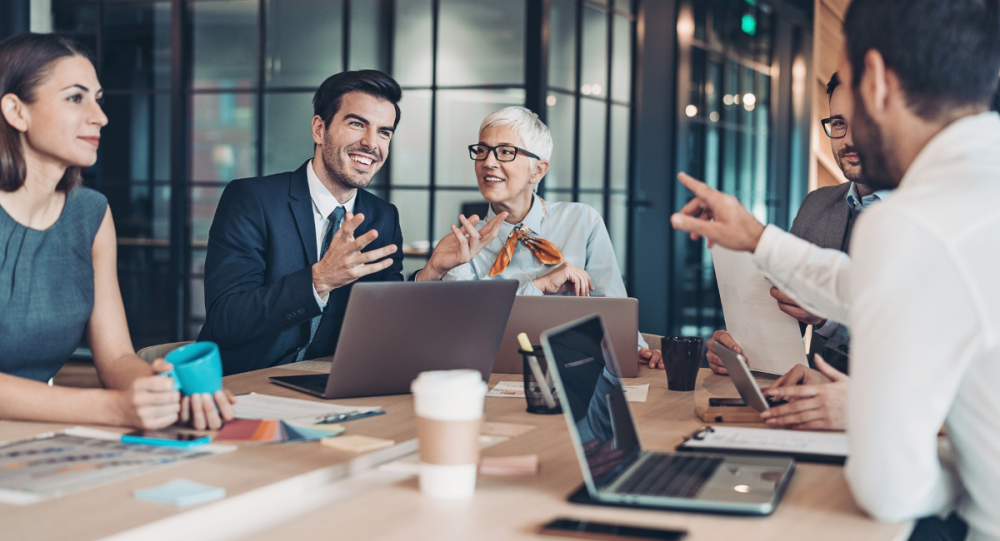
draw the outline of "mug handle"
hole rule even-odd
[[[177,391],[181,390],[181,385],[179,380],[176,374],[175,369],[171,369],[170,371],[157,374],[157,376],[164,377],[171,377],[173,381],[173,390],[177,390]]]

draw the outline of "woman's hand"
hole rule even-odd
[[[589,296],[594,287],[587,272],[576,267],[571,263],[567,261],[548,274],[532,281],[534,285],[545,294],[554,294],[572,291],[575,296]]]
[[[661,351],[647,348],[642,348],[638,350],[639,363],[648,364],[650,368],[657,369],[664,369],[664,364]]]
[[[202,430],[207,428],[213,430],[219,429],[225,421],[231,421],[235,416],[233,406],[236,402],[236,398],[228,388],[214,392],[214,396],[206,393],[199,395],[186,396],[181,399],[180,422],[184,424],[190,424],[194,429]]]
[[[221,428],[224,422],[235,418],[235,413],[233,407],[237,399],[230,391],[223,389],[214,393],[214,397],[210,394],[195,395],[179,397],[179,423],[189,425],[198,430],[210,429],[215,430]],[[163,359],[156,359],[152,365],[153,370],[158,374],[166,373],[173,369],[172,365]]]
[[[496,216],[481,229],[477,230],[475,226],[479,223],[480,219],[477,214],[467,219],[463,214],[458,217],[462,227],[451,224],[452,232],[441,239],[435,248],[427,264],[417,275],[416,281],[434,281],[439,280],[449,271],[472,260],[487,245],[495,239],[508,213],[502,212]]]
[[[144,429],[156,429],[168,426],[176,422],[180,412],[180,393],[173,388],[173,381],[169,378],[153,375],[146,377],[135,378],[127,390],[117,392],[119,414],[123,425]],[[171,365],[159,358],[152,366],[154,373],[169,372]]]

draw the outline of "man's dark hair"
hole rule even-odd
[[[320,116],[327,127],[341,107],[342,96],[348,93],[358,91],[379,99],[391,102],[395,108],[396,115],[393,127],[397,127],[401,114],[398,104],[402,96],[401,88],[395,80],[383,72],[374,70],[343,71],[329,77],[320,85],[313,98],[314,114]]]
[[[998,84],[997,89],[994,93],[991,108],[992,111],[1000,113],[1000,80],[998,80]]]
[[[832,98],[832,95],[835,89],[840,85],[840,81],[838,76],[836,72],[834,72],[829,81],[826,87],[826,92],[829,98]]]
[[[852,87],[857,90],[864,71],[864,57],[869,50],[876,50],[882,55],[887,69],[891,69],[899,78],[909,106],[918,116],[932,121],[951,109],[973,105],[987,107],[996,88],[1000,64],[1000,0],[853,0],[847,12],[843,25],[848,57],[852,70]]]
[[[22,33],[0,41],[0,97],[13,94],[26,104],[34,103],[37,99],[36,90],[50,76],[53,65],[62,58],[80,56],[93,62],[93,57],[83,45],[69,37],[57,34]],[[0,190],[10,192],[20,189],[26,178],[27,170],[20,132],[9,125],[4,117],[0,114]],[[67,192],[79,184],[81,177],[81,167],[67,167],[57,187],[58,191]]]

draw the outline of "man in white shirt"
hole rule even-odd
[[[996,0],[854,0],[845,17],[846,55],[838,72],[853,92],[853,135],[870,184],[878,188],[897,188],[891,199],[864,213],[855,229],[850,259],[839,252],[820,249],[771,226],[763,227],[731,197],[719,193],[683,174],[681,179],[697,196],[672,218],[673,226],[729,248],[753,252],[755,261],[769,279],[810,312],[849,324],[853,341],[846,419],[851,452],[844,472],[858,504],[877,519],[895,521],[958,512],[946,521],[921,519],[913,535],[922,539],[931,529],[938,538],[963,539],[967,521],[969,539],[1000,539],[1000,318],[1000,127],[1000,117],[987,111],[1000,74],[1000,3]],[[938,441],[942,423],[946,426],[947,440]]]

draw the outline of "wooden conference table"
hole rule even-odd
[[[280,445],[242,445],[236,452],[196,460],[29,506],[0,505],[0,538],[5,540],[96,539],[100,538],[184,541],[231,539],[266,540],[289,539],[538,539],[537,526],[558,516],[689,530],[688,540],[730,539],[772,541],[776,539],[841,539],[905,540],[912,525],[879,523],[864,516],[854,504],[839,466],[800,463],[777,511],[771,517],[737,517],[575,505],[565,499],[583,480],[563,416],[526,414],[524,399],[487,397],[484,416],[499,432],[529,425],[536,428],[484,449],[483,456],[539,455],[540,474],[533,477],[479,477],[474,498],[464,502],[437,501],[421,496],[416,477],[402,470],[372,467],[414,452],[416,431],[411,395],[339,400],[334,403],[385,407],[386,415],[345,423],[348,433],[396,440],[396,447],[359,456],[326,448],[316,442]],[[668,450],[679,444],[684,436],[704,425],[694,416],[695,396],[704,401],[708,389],[732,388],[703,368],[697,392],[669,392],[663,371],[641,367],[638,378],[624,380],[626,384],[650,384],[647,402],[631,404],[645,448]],[[132,498],[132,490],[158,485],[180,477],[227,489],[226,499],[182,509]],[[225,385],[238,394],[253,392],[307,399],[306,395],[268,383],[267,376],[301,373],[287,369],[274,368],[225,378]],[[69,425],[0,421],[0,441],[11,441],[65,428]],[[489,387],[500,381],[520,379],[515,375],[494,374]]]

